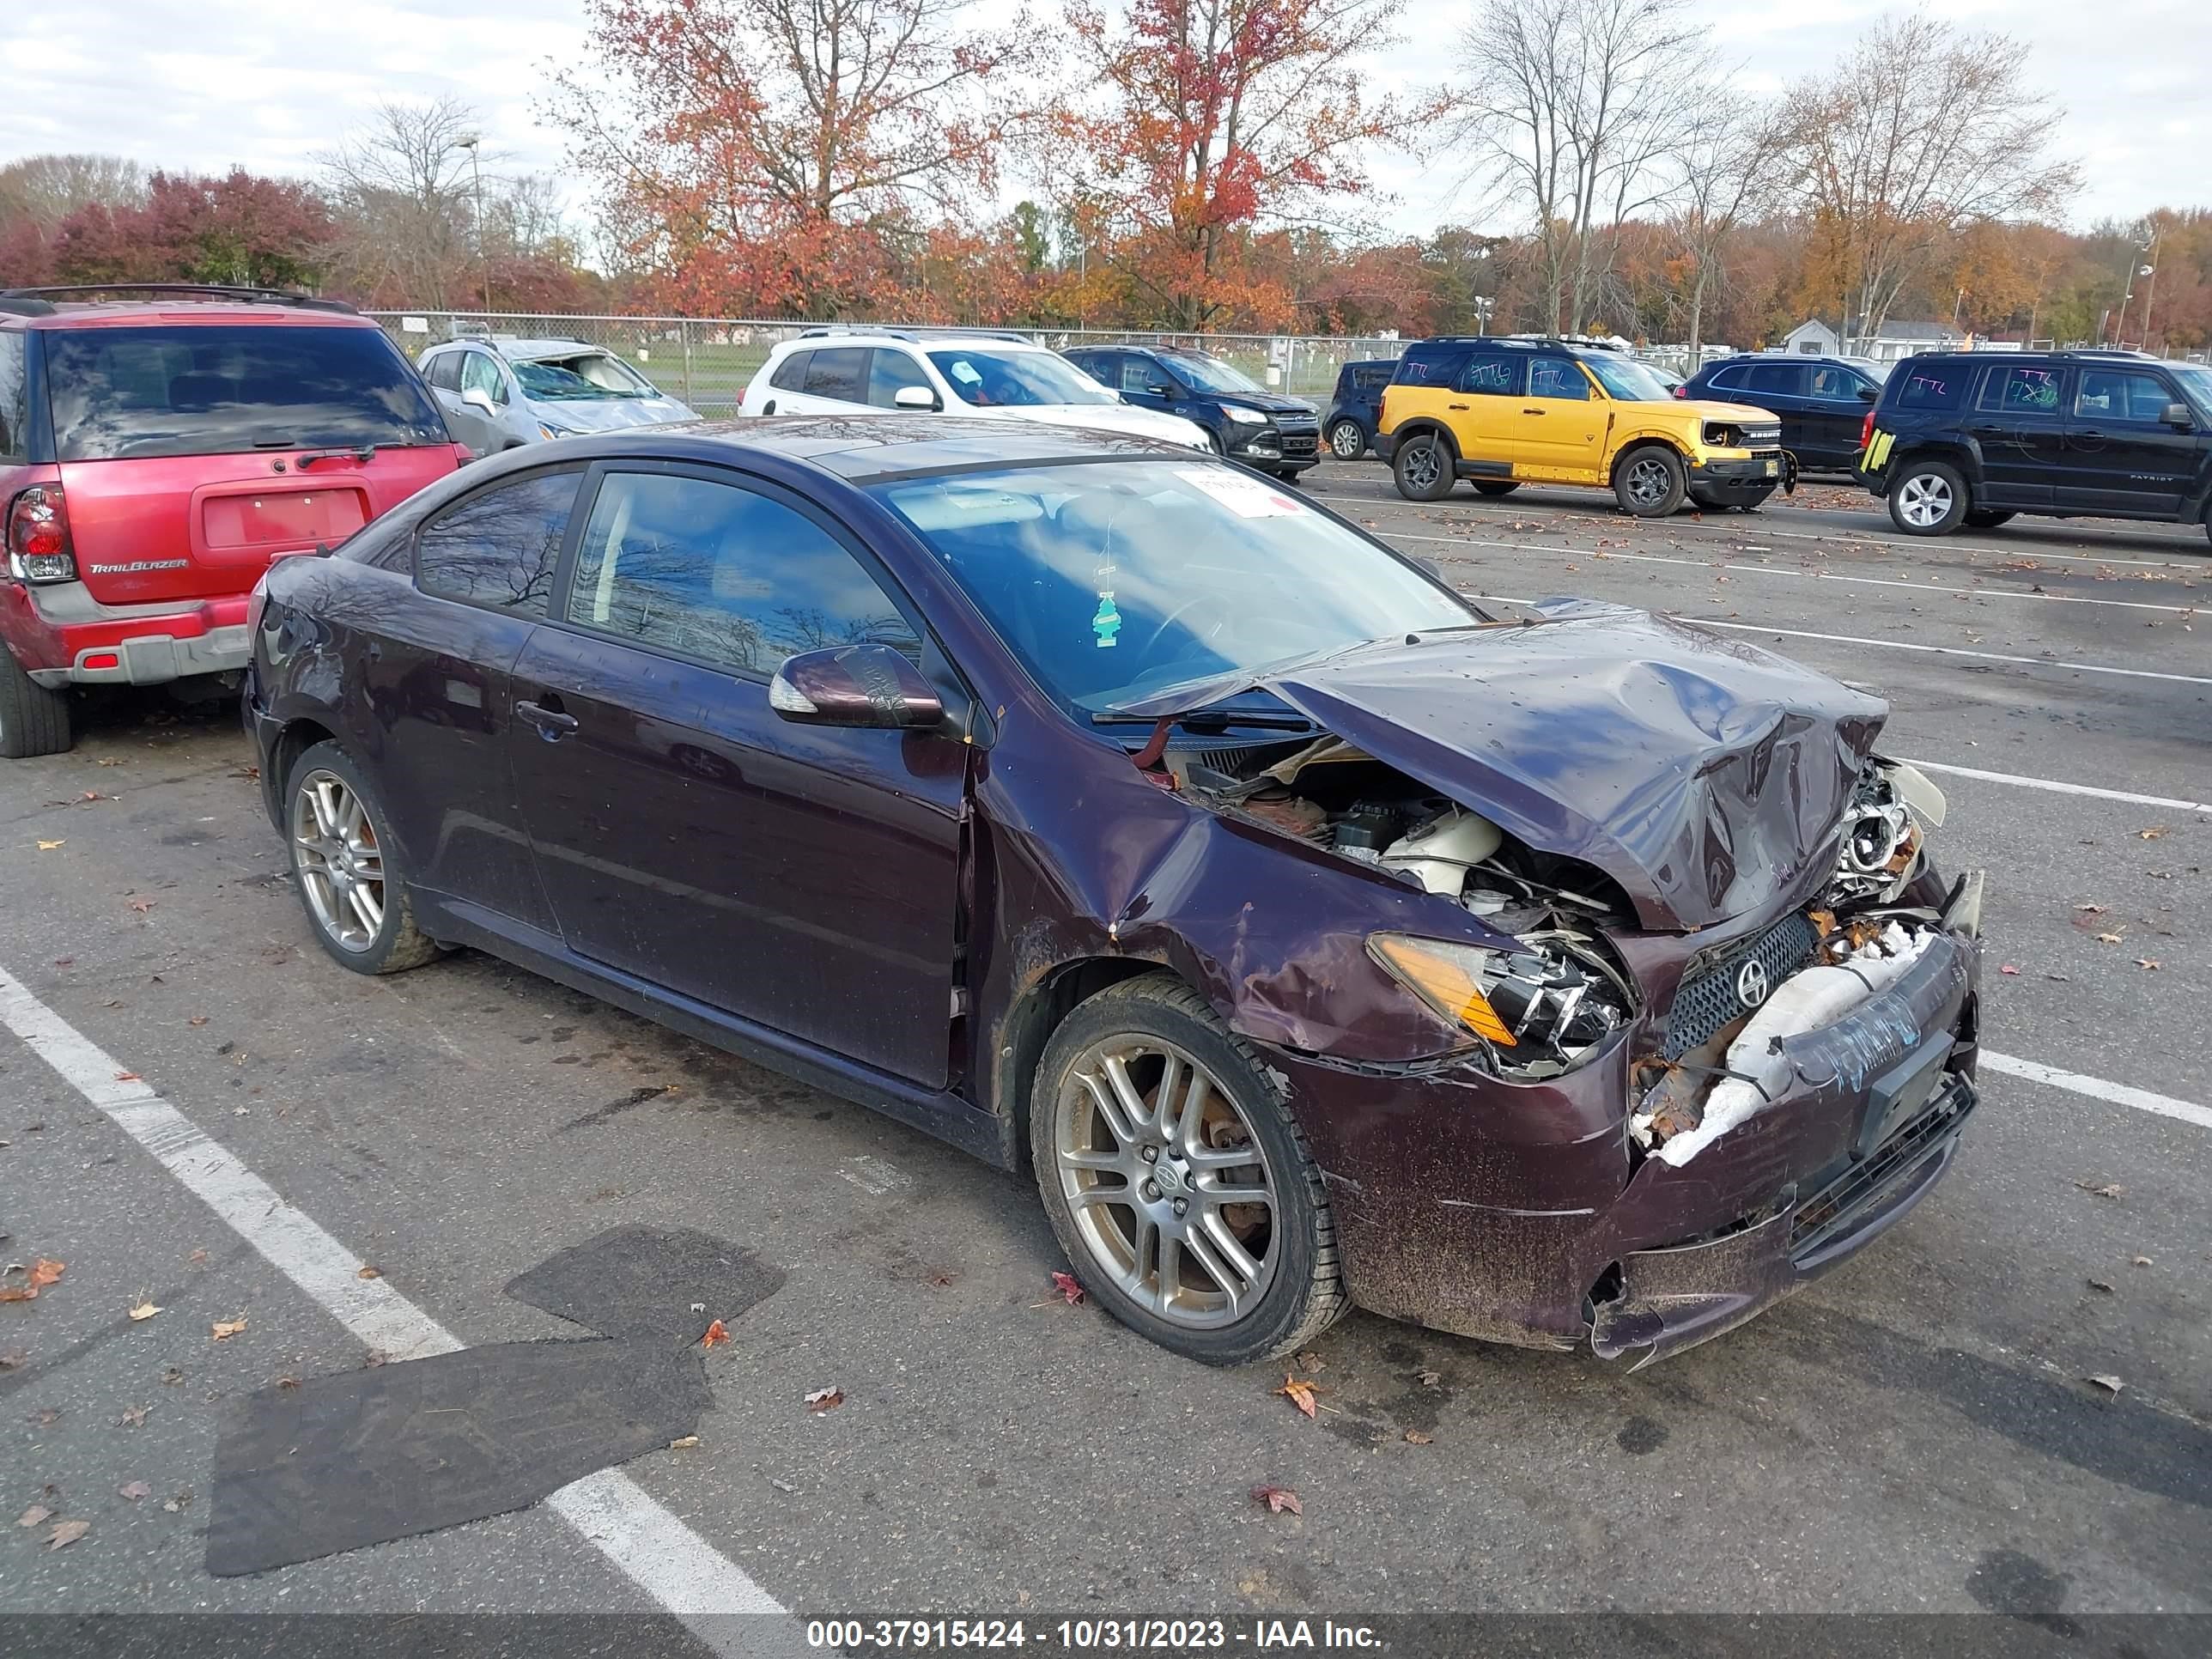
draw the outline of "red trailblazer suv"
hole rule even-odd
[[[68,687],[81,684],[153,684],[234,675],[248,662],[247,597],[273,558],[337,542],[465,461],[413,368],[374,324],[338,302],[254,289],[133,285],[0,292],[0,758],[59,752],[70,744]]]

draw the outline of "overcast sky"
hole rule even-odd
[[[533,105],[549,62],[574,63],[582,46],[582,0],[362,0],[323,11],[295,0],[76,0],[70,5],[0,5],[0,61],[9,66],[0,102],[0,161],[39,151],[93,151],[129,155],[149,167],[309,173],[316,155],[385,99],[422,100],[454,92],[483,111],[486,151],[505,150],[517,170],[560,171],[562,140],[537,124]],[[1977,28],[2002,30],[2021,45],[2030,80],[2057,93],[2064,110],[2055,148],[2081,162],[2087,185],[2072,211],[2076,225],[2164,205],[2212,204],[2204,160],[2212,146],[2212,6],[2204,0],[1931,0],[1928,9]],[[1693,0],[1724,57],[1743,65],[1738,83],[1770,91],[1822,67],[1885,7],[1847,0]],[[1391,228],[1409,233],[1484,216],[1480,195],[1397,157],[1380,157],[1376,182],[1395,198],[1382,212]],[[1449,41],[1482,0],[1411,0],[1405,42],[1376,59],[1382,81],[1432,76]],[[1047,15],[1055,0],[1030,0]]]

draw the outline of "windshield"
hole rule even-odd
[[[1264,389],[1227,362],[1201,354],[1166,354],[1167,360],[1182,377],[1201,390],[1220,392],[1261,392]]]
[[[1161,461],[1079,464],[889,481],[872,489],[912,526],[1035,679],[1063,705],[1085,714],[1114,708],[1176,686],[1270,667],[1410,632],[1469,626],[1482,617],[1390,553],[1267,482],[1224,463]]]
[[[565,358],[512,362],[510,367],[526,396],[534,400],[560,401],[653,397],[658,392],[618,359],[604,353],[589,353]]]
[[[977,407],[997,407],[1115,404],[1119,395],[1101,386],[1054,353],[1042,350],[1011,350],[961,348],[930,351],[929,358],[963,403]]]
[[[412,369],[380,330],[363,326],[198,325],[53,330],[45,335],[47,377],[57,455],[62,462],[221,454],[267,448],[446,444],[452,440]]]
[[[1672,402],[1671,390],[1650,368],[1632,360],[1595,351],[1577,358],[1598,380],[1611,398],[1626,401]]]

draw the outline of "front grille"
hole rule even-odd
[[[1852,1164],[1842,1176],[1800,1205],[1791,1223],[1791,1255],[1801,1261],[1850,1231],[1888,1197],[1888,1194],[1940,1152],[1944,1143],[1955,1137],[1977,1103],[1976,1091],[1964,1077],[1948,1074],[1932,1105],[1896,1130],[1864,1160]]]
[[[1780,442],[1780,428],[1778,424],[1748,426],[1742,428],[1745,447],[1753,448],[1767,448],[1778,447]]]
[[[1739,993],[1738,978],[1747,962],[1756,959],[1764,972],[1769,993],[1806,963],[1818,941],[1818,932],[1804,913],[1785,916],[1747,944],[1735,947],[1715,964],[1694,964],[1677,991],[1662,1054],[1671,1061],[1698,1048],[1733,1020],[1751,1012],[1755,1004],[1746,1004]]]
[[[1317,453],[1318,442],[1317,434],[1311,433],[1302,434],[1285,432],[1280,434],[1280,448],[1285,456],[1312,456]]]

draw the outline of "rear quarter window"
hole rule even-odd
[[[540,619],[547,615],[554,573],[582,476],[580,470],[530,473],[471,494],[422,526],[416,539],[416,568],[418,584],[433,595]]]
[[[772,387],[789,392],[800,392],[803,386],[808,363],[812,355],[811,349],[792,352],[780,362],[771,375],[769,383]]]
[[[60,328],[46,332],[46,380],[58,460],[75,461],[239,453],[256,450],[362,446],[416,447],[451,441],[441,418],[413,368],[380,329],[369,326],[195,324],[173,326]]]
[[[1449,386],[1471,353],[1463,346],[1416,346],[1409,349],[1400,362],[1391,384]]]
[[[0,462],[21,463],[27,458],[29,410],[27,374],[27,336],[23,331],[0,331]]]
[[[1974,372],[1972,364],[1940,361],[1924,363],[1907,362],[1894,372],[1889,382],[1891,406],[1903,410],[1955,411],[1964,406],[1967,386]]]

